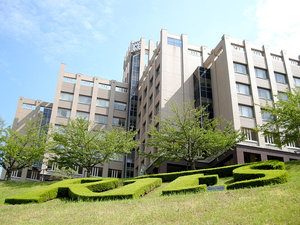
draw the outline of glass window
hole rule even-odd
[[[272,55],[274,54],[271,55],[273,60],[282,61],[283,61],[282,57],[277,55]]]
[[[155,95],[158,95],[160,91],[160,84],[158,84],[155,88]]]
[[[168,41],[167,39],[169,45],[172,45],[178,47],[182,47],[182,41],[181,40],[168,37]]]
[[[76,114],[77,119],[78,118],[82,118],[88,120],[89,120],[89,113],[80,111],[77,111]]]
[[[60,95],[60,100],[68,101],[72,102],[73,100],[73,95],[74,94],[70,93],[61,92]]]
[[[156,70],[156,77],[160,75],[160,66],[158,66]]]
[[[71,110],[70,109],[58,108],[58,111],[57,116],[67,118],[71,117],[70,116]]]
[[[63,81],[65,82],[72,83],[76,83],[76,79],[75,78],[63,77]]]
[[[94,83],[90,81],[81,80],[80,83],[82,85],[93,87]]]
[[[299,61],[290,59],[291,64],[294,65],[299,66],[300,64],[300,62]]]
[[[103,107],[109,107],[109,101],[104,99],[97,99],[96,106]]]
[[[256,77],[258,78],[267,79],[268,79],[267,72],[265,69],[255,68]]]
[[[108,177],[110,177],[121,178],[122,176],[122,171],[121,170],[113,169],[108,169]]]
[[[188,52],[190,55],[200,57],[201,56],[201,52],[199,51],[194,50],[190,49],[188,49]]]
[[[281,74],[281,73],[274,72],[277,83],[281,83],[286,84],[287,83],[286,76],[285,74]]]
[[[258,50],[252,49],[252,52],[254,55],[263,56],[263,52]]]
[[[126,93],[127,92],[127,88],[118,87],[118,85],[115,90],[118,92],[122,92]]]
[[[232,44],[232,48],[235,50],[243,52],[245,51],[243,46],[239,46],[239,45]]]
[[[106,84],[100,83],[99,83],[98,87],[103,89],[110,90],[111,88],[111,86]]]
[[[91,102],[92,98],[87,96],[79,95],[78,102],[82,104],[91,104]]]
[[[252,129],[248,128],[241,128],[241,131],[245,134],[246,138],[246,140],[251,141],[257,141],[258,139],[257,133]]]
[[[126,109],[126,103],[118,102],[114,102],[114,109],[116,110],[125,111]]]
[[[93,167],[91,172],[91,176],[94,177],[102,177],[103,169],[102,167]]]
[[[125,127],[125,121],[127,121],[123,118],[121,118],[113,117],[112,121],[112,125],[114,126]]]
[[[247,74],[248,74],[246,65],[238,63],[234,63],[234,70],[236,73]]]
[[[265,136],[265,143],[268,144],[274,144],[274,137],[270,135],[266,135],[268,136]]]
[[[300,87],[300,78],[296,77],[294,77],[294,80],[295,86]]]
[[[236,84],[237,92],[237,93],[246,95],[250,95],[250,89],[249,85],[238,83]]]
[[[271,91],[267,89],[262,88],[258,88],[258,92],[259,98],[270,100],[272,100],[271,93]]]
[[[158,102],[155,106],[155,112],[154,110],[155,114],[156,116],[159,112],[159,107],[160,109],[159,104]]]
[[[101,124],[106,124],[104,125],[108,124],[108,116],[97,114],[95,114],[95,122]]]
[[[288,95],[286,93],[282,92],[278,92],[278,98],[281,100],[288,100]]]
[[[34,105],[23,103],[22,107],[26,109],[35,110],[36,106]]]
[[[145,49],[145,54],[144,63],[146,67],[148,65],[149,57],[149,50]]]
[[[250,106],[243,105],[239,105],[239,108],[240,116],[251,118],[253,118],[253,108]]]
[[[149,105],[148,103],[149,107],[150,107],[153,101],[153,96],[152,94],[149,98]]]
[[[272,114],[268,112],[262,112],[262,120],[267,121],[271,121],[272,119]]]

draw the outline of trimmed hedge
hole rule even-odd
[[[124,182],[125,185],[119,188],[104,192],[98,193],[96,193],[87,188],[87,186],[81,185],[74,185],[70,187],[69,192],[69,196],[73,199],[89,200],[87,199],[96,200],[104,200],[127,199],[134,199],[144,195],[157,187],[161,185],[162,181],[160,178],[146,178],[148,179],[136,180],[129,180]]]
[[[167,195],[181,193],[198,192],[202,191],[206,191],[207,185],[213,185],[217,183],[218,181],[218,175],[211,175],[205,176],[202,174],[196,174],[192,175],[184,176],[179,177],[173,181],[166,187],[162,190],[162,195]]]
[[[265,185],[285,183],[288,179],[288,174],[286,170],[285,171],[285,166],[283,162],[276,161],[268,161],[256,163],[238,168],[233,171],[233,175],[235,182],[231,184],[227,185],[227,189],[234,189],[252,187],[265,186]]]
[[[228,177],[233,175],[232,171],[237,168],[241,167],[242,166],[249,165],[247,164],[238,164],[236,165],[235,165],[220,167],[206,169],[194,170],[185,171],[168,173],[155,174],[140,176],[135,178],[135,179],[152,178],[160,178],[164,181],[162,182],[167,182],[172,181],[179,177],[188,175],[199,174],[201,173],[205,175],[211,175],[216,174],[220,177]]]
[[[13,204],[36,203],[40,203],[59,197],[69,197],[69,188],[74,185],[80,185],[87,186],[90,190],[101,191],[108,190],[117,187],[119,184],[119,180],[115,178],[82,178],[80,179],[74,179],[64,180],[48,186],[39,188],[35,191],[28,192],[24,194],[12,197],[6,198],[5,203]]]

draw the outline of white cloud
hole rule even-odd
[[[36,44],[38,48],[44,51],[46,58],[50,55],[62,54],[64,52],[74,53],[81,50],[91,43],[95,44],[102,41],[106,38],[103,30],[107,31],[106,27],[110,22],[113,17],[112,1],[86,0],[75,1],[69,0],[36,0],[32,1],[14,0],[0,0],[0,32],[3,35],[8,35],[20,41],[27,42],[31,42]]]
[[[257,26],[258,26],[258,35],[257,42],[262,44],[266,44],[278,49],[283,49],[287,50],[289,54],[297,56],[300,55],[300,15],[299,17],[300,1],[298,0],[258,0],[255,13]]]

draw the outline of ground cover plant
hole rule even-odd
[[[61,181],[46,187],[41,188],[34,192],[29,192],[24,194],[11,197],[5,199],[5,203],[13,204],[36,203],[40,203],[60,197],[66,197],[75,200],[104,200],[127,199],[131,199],[140,197],[151,191],[162,184],[162,180],[173,180],[169,185],[162,190],[162,195],[181,193],[206,191],[207,186],[217,184],[219,179],[218,172],[222,177],[227,173],[233,177],[232,183],[227,185],[227,189],[234,189],[248,187],[253,187],[279,183],[283,183],[287,181],[287,173],[283,162],[273,161],[267,161],[242,165],[239,167],[235,166],[223,167],[201,170],[197,170],[173,173],[172,176],[166,176],[169,174],[160,174],[156,175],[162,177],[155,177],[155,175],[144,176],[138,179],[125,180],[122,186],[118,188],[120,181],[116,178],[92,178],[70,179]],[[218,173],[211,175],[205,175],[199,172],[208,173]]]

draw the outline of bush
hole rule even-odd
[[[263,162],[255,163],[245,166],[238,168],[233,171],[234,183],[227,185],[227,189],[233,189],[251,187],[266,186],[264,185],[277,184],[287,182],[288,178],[288,174],[286,170],[285,171],[285,166],[283,162],[273,161],[267,161]]]
[[[59,197],[69,197],[69,188],[74,185],[80,185],[78,186],[85,185],[90,186],[91,189],[103,189],[108,188],[107,183],[108,182],[110,182],[115,185],[118,183],[118,179],[114,178],[83,178],[81,179],[74,179],[64,180],[48,186],[39,188],[38,190],[29,192],[26,193],[18,196],[7,198],[5,199],[5,203],[13,204],[36,203],[40,203]],[[104,187],[95,187],[97,184]],[[87,184],[82,184],[82,183],[86,183]]]
[[[165,195],[181,193],[186,193],[195,192],[206,191],[207,184],[208,185],[212,185],[217,183],[218,181],[218,175],[213,175],[205,176],[202,174],[195,174],[193,175],[183,176],[179,177],[173,181],[166,187],[162,190],[162,194]]]
[[[167,182],[172,181],[179,177],[189,175],[195,174],[199,174],[201,173],[205,175],[211,175],[216,174],[220,177],[228,177],[233,175],[232,172],[235,169],[248,164],[237,164],[239,165],[235,165],[220,167],[206,169],[194,170],[185,171],[169,173],[154,174],[141,176],[135,178],[135,179],[152,178],[160,178],[164,181],[162,182]]]

